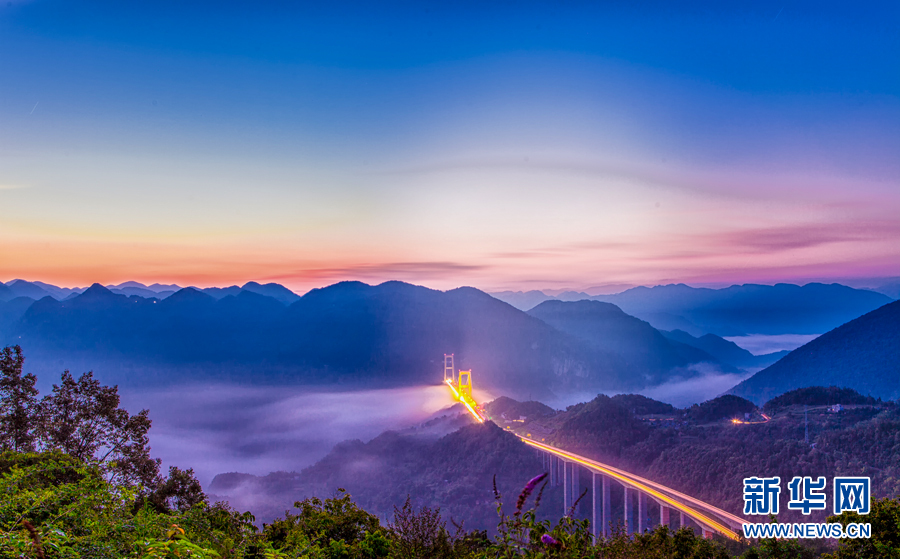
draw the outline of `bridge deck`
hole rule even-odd
[[[678,510],[702,526],[733,540],[739,540],[740,536],[731,528],[738,529],[745,520],[707,503],[662,485],[614,467],[531,439],[511,431],[526,444],[540,450],[557,456],[565,461],[576,463],[590,470],[612,478],[627,487],[635,489],[649,495],[662,505]],[[457,400],[462,402],[473,417],[482,424],[486,418],[477,410],[478,406],[472,398],[462,398],[451,382],[446,382]]]

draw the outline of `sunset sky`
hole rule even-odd
[[[489,290],[592,288],[677,282],[704,284],[900,276],[900,5],[896,2],[719,2],[616,2],[309,2],[298,5],[252,2],[100,2],[19,0],[0,3],[0,281],[22,278],[70,286],[131,280],[205,286],[276,281],[300,292],[348,278],[376,283],[394,278],[442,289],[466,284]]]

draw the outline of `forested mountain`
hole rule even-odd
[[[164,299],[123,296],[97,284],[62,302],[47,296],[24,309],[10,301],[2,306],[9,320],[0,327],[4,343],[17,343],[27,349],[30,370],[54,373],[64,365],[73,369],[93,369],[107,382],[134,384],[204,379],[379,386],[433,383],[439,378],[443,353],[456,353],[458,367],[478,370],[478,384],[518,395],[534,391],[545,394],[573,391],[631,390],[666,381],[670,374],[687,375],[686,364],[711,358],[696,349],[681,345],[677,350],[653,328],[607,304],[591,303],[608,311],[620,323],[635,326],[618,332],[618,326],[606,330],[615,333],[615,344],[604,343],[602,330],[587,338],[574,331],[562,331],[477,290],[468,287],[442,292],[393,281],[375,286],[355,282],[346,282],[311,291],[288,306],[289,295],[277,287],[250,285],[254,289],[280,296],[281,300],[244,289],[219,297],[188,287]]]
[[[810,283],[806,285],[778,284],[773,286],[752,284],[736,285],[722,289],[696,288],[681,284],[662,285],[653,287],[636,287],[616,294],[591,296],[583,293],[568,292],[552,297],[535,292],[521,293],[504,292],[495,295],[513,304],[526,305],[548,299],[569,300],[587,299],[612,303],[628,314],[646,321],[659,330],[682,330],[696,337],[709,333],[721,336],[734,336],[750,334],[821,334],[889,302],[891,298],[873,291],[856,289],[837,284]]]
[[[493,481],[495,474],[497,486],[509,508],[514,507],[516,497],[528,480],[542,472],[541,462],[535,453],[511,434],[490,423],[469,425],[438,439],[402,435],[394,432],[387,432],[366,443],[357,440],[340,443],[322,460],[298,473],[276,472],[263,477],[243,474],[226,474],[217,476],[208,487],[209,492],[220,497],[228,495],[237,506],[252,507],[259,517],[268,521],[296,501],[310,496],[329,497],[339,488],[345,488],[365,508],[383,518],[391,516],[395,506],[401,506],[408,495],[415,506],[440,507],[446,518],[465,522],[466,527],[491,530],[497,523],[496,504],[493,493]],[[541,510],[546,516],[558,515],[562,507],[561,487],[546,490]]]
[[[347,281],[298,296],[279,285],[250,282],[239,288],[181,289],[167,297],[127,296],[96,284],[79,294],[37,282],[16,281],[1,286],[0,296],[61,290],[38,300],[19,295],[0,303],[0,342],[25,346],[31,371],[57,374],[61,368],[96,371],[104,381],[129,384],[160,383],[178,379],[371,386],[394,386],[432,382],[439,375],[441,354],[456,353],[459,367],[477,369],[478,385],[514,395],[636,390],[699,374],[697,363],[712,363],[720,373],[765,366],[785,353],[756,356],[713,334],[696,337],[682,330],[663,333],[612,304],[598,301],[545,301],[526,314],[471,287],[442,292],[392,281],[376,286]],[[620,295],[625,303],[645,309],[675,306],[693,316],[749,323],[779,304],[786,307],[776,315],[796,324],[805,308],[814,320],[847,313],[881,295],[837,286],[811,284],[806,286],[737,286],[724,290],[698,290],[684,286],[631,290]],[[889,338],[882,345],[871,341],[890,334],[891,324],[874,333],[861,333],[869,341],[852,346],[851,361],[872,351],[886,356],[861,359],[870,382],[888,382],[897,375]],[[800,370],[788,374],[780,367],[775,391],[800,387],[805,383],[843,384],[839,376],[821,377]],[[812,345],[832,355],[847,343],[829,335]],[[145,286],[129,282],[114,289],[166,294],[172,286]],[[747,396],[756,400],[776,394],[765,391]],[[754,301],[769,301],[757,309],[747,308]],[[794,368],[801,358],[794,355],[789,362]],[[872,393],[893,398],[893,391]],[[860,390],[876,389],[855,383]]]
[[[600,355],[610,355],[618,358],[630,369],[638,371],[647,378],[655,380],[654,385],[670,375],[673,368],[687,372],[688,365],[701,362],[719,362],[716,358],[699,349],[668,339],[646,322],[625,313],[613,304],[594,301],[565,302],[561,301],[547,301],[528,311],[529,315],[539,318],[557,329],[579,339]]]
[[[790,353],[786,350],[763,355],[754,355],[736,344],[713,334],[706,334],[699,337],[695,337],[681,330],[661,331],[662,335],[669,339],[701,350],[721,361],[741,368],[760,368],[768,366]]]
[[[669,330],[682,329],[694,335],[712,333],[721,336],[732,336],[748,334],[816,334],[827,331],[891,301],[888,297],[878,293],[850,288],[842,285],[813,283],[802,286],[781,283],[773,286],[748,284],[719,289],[692,288],[682,284],[652,287],[637,287],[615,295],[594,298],[614,303],[628,313],[646,320],[658,328]]]
[[[886,305],[833,330],[795,350],[781,360],[734,387],[730,392],[760,403],[795,388],[821,385],[851,388],[865,395],[887,399],[897,399],[900,395],[900,300]]]

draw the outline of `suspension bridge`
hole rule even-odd
[[[653,481],[601,462],[565,450],[541,441],[534,440],[529,433],[520,433],[508,427],[508,430],[539,453],[550,480],[551,486],[563,486],[563,514],[568,514],[572,507],[580,508],[578,497],[581,486],[580,473],[590,474],[591,504],[591,524],[594,536],[609,536],[612,519],[611,495],[614,481],[623,493],[623,526],[628,534],[641,533],[657,524],[671,526],[677,521],[679,527],[696,525],[705,538],[717,534],[733,540],[740,540],[739,532],[745,520],[714,506]],[[455,399],[463,404],[475,420],[482,423],[490,418],[474,399],[471,371],[456,372],[453,355],[444,355],[444,382],[452,392]]]

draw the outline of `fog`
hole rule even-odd
[[[153,425],[150,431],[151,456],[162,459],[166,469],[171,465],[192,469],[205,487],[217,473],[239,472],[261,475],[280,470],[297,471],[319,460],[338,442],[349,439],[368,440],[389,429],[400,429],[422,422],[440,410],[454,404],[449,392],[444,386],[426,386],[397,389],[339,392],[319,391],[302,387],[260,387],[219,384],[183,386],[137,391],[121,390],[123,407],[133,413],[145,408],[149,410]]]
[[[751,334],[752,335],[741,336],[725,337],[725,339],[734,343],[744,349],[755,355],[762,355],[784,350],[791,351],[811,341],[820,336],[820,334],[814,334],[810,335],[802,334],[793,334],[773,335]]]
[[[363,391],[327,391],[295,386],[255,386],[224,384],[193,385],[145,390],[121,389],[122,405],[132,413],[149,408],[153,425],[150,432],[151,456],[162,459],[166,469],[171,465],[192,469],[205,487],[217,473],[236,472],[264,475],[274,471],[299,471],[323,458],[336,443],[350,439],[370,440],[387,429],[403,429],[421,423],[454,404],[449,391],[442,385]],[[674,379],[662,385],[640,391],[646,396],[682,407],[714,398],[749,376],[724,373],[705,365],[696,377]],[[563,410],[567,404],[589,401],[597,394],[568,394],[544,403]],[[478,393],[481,402],[493,399],[493,395]]]
[[[712,399],[721,395],[759,370],[755,369],[740,373],[725,373],[716,366],[708,363],[697,363],[687,366],[687,375],[676,375],[663,384],[638,390],[621,392],[607,391],[602,392],[609,397],[619,394],[637,393],[662,402],[668,403],[679,408],[683,408]],[[545,404],[555,409],[564,409],[568,406],[592,400],[599,394],[595,392],[570,392],[539,399]]]
[[[641,390],[640,394],[656,400],[668,403],[680,408],[686,407],[712,399],[722,394],[740,382],[752,376],[752,372],[738,374],[734,373],[724,373],[712,366],[705,364],[691,366],[700,372],[700,375],[689,378],[675,378],[661,385]]]

